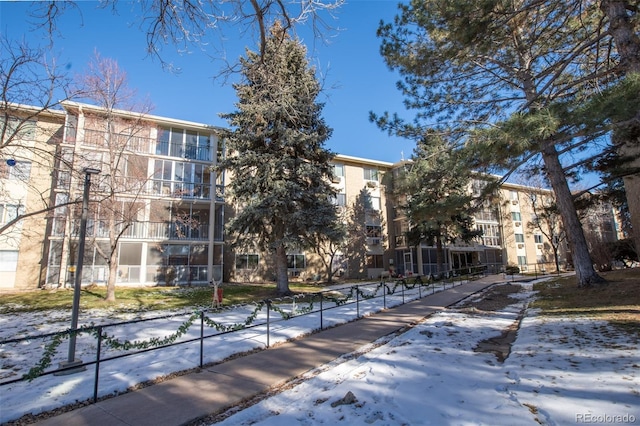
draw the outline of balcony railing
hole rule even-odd
[[[146,195],[151,195],[169,197],[211,200],[211,184],[191,182],[160,180],[152,180]]]
[[[154,154],[174,157],[184,159],[202,161],[206,161],[208,162],[212,160],[211,147],[205,146],[188,145],[184,146],[180,144],[172,144],[168,142],[160,142],[158,141],[155,146]]]
[[[104,148],[117,147],[120,149],[124,146],[129,151],[148,154],[162,155],[174,157],[183,159],[209,162],[212,161],[212,151],[211,146],[184,145],[158,141],[154,138],[140,136],[123,133],[116,133],[90,129],[84,129],[84,139],[80,142],[84,145]],[[67,143],[75,143],[75,136],[67,139]]]
[[[93,183],[91,190],[100,193],[107,193],[111,192],[111,185],[114,185],[116,193],[120,194],[124,193],[129,194],[143,194],[147,196],[155,196],[188,199],[194,199],[211,200],[211,195],[212,185],[207,183],[164,180],[154,179],[147,181],[143,179],[129,178],[122,178],[122,182],[111,182],[106,180]],[[216,201],[224,202],[224,185],[215,185]],[[83,187],[83,181],[77,179],[75,187],[77,191],[82,191]]]
[[[209,241],[209,224],[205,223],[198,225],[190,225],[173,222],[172,223],[162,222],[132,222],[122,233],[121,238],[130,239],[171,240],[175,239],[184,240]],[[109,231],[106,222],[88,219],[87,224],[87,238],[109,238]],[[76,219],[71,221],[71,237],[77,237],[79,232],[80,220]],[[116,232],[120,232],[125,225],[119,223],[116,227]],[[54,231],[60,232],[60,229],[54,227]],[[54,236],[64,236],[62,234]]]
[[[85,145],[105,148],[112,147],[121,147],[125,146],[127,150],[142,153],[151,153],[151,149],[154,145],[154,139],[135,135],[123,134],[100,131],[99,130],[85,129],[84,132],[84,140],[81,142]]]

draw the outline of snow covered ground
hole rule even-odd
[[[512,425],[640,424],[640,351],[636,342],[605,323],[582,318],[541,317],[529,309],[523,320],[510,356],[501,364],[493,354],[474,352],[479,341],[499,335],[517,320],[518,314],[533,293],[527,292],[519,295],[520,301],[504,310],[490,314],[454,309],[437,314],[400,336],[354,359],[345,358],[321,369],[318,374],[294,387],[231,416],[215,425],[279,425],[288,424],[311,425]]]
[[[637,342],[606,324],[585,318],[542,317],[528,308],[510,355],[503,364],[492,354],[473,351],[481,340],[497,336],[514,323],[533,295],[529,282],[508,309],[490,313],[467,309],[451,309],[433,316],[400,336],[373,344],[357,358],[346,356],[309,373],[299,384],[232,415],[216,425],[348,424],[353,425],[491,425],[640,424],[640,353]],[[86,372],[65,376],[47,376],[28,383],[18,383],[0,387],[0,422],[5,422],[27,413],[34,414],[88,398],[92,395],[94,370],[91,366]],[[100,396],[120,391],[145,380],[197,366],[199,359],[198,342],[106,362],[100,367]],[[205,363],[267,344],[265,326],[255,328],[210,339],[205,343]],[[28,333],[35,327],[41,333],[61,328],[69,314],[37,319],[31,315],[0,315],[0,339]],[[0,380],[22,373],[41,357],[43,342],[33,342],[21,348],[0,347]],[[270,344],[305,333],[319,327],[319,315],[311,314],[271,324]],[[111,334],[142,339],[152,335],[161,337],[174,332],[185,320],[184,316],[147,324],[145,330],[125,326]],[[357,313],[354,305],[324,312],[324,327],[354,318]],[[95,358],[95,341],[79,337],[77,353],[85,362]],[[251,312],[249,307],[223,313],[227,322],[243,321]],[[360,315],[380,309],[380,299],[359,303]],[[199,327],[193,327],[185,338],[199,335]],[[401,301],[396,297],[387,299],[388,307]],[[405,294],[406,300],[416,296]]]
[[[89,365],[86,371],[65,376],[46,375],[29,382],[21,382],[0,386],[0,423],[16,419],[25,414],[37,414],[67,405],[85,401],[93,397],[95,366]],[[100,363],[98,397],[116,394],[136,385],[182,371],[198,367],[200,362],[200,343],[195,341]],[[218,334],[203,341],[203,364],[217,362],[236,354],[295,338],[320,328],[321,320],[318,312],[297,316],[285,321],[279,313],[271,311],[269,333],[267,338],[267,310],[263,307],[252,322],[254,327],[231,333],[221,334],[205,324],[205,336]],[[192,313],[158,312],[132,312],[124,314],[102,310],[80,311],[78,327],[109,324],[146,318],[160,318],[156,320],[107,327],[104,332],[120,341],[148,341],[153,338],[162,339],[174,333],[188,320]],[[360,302],[337,306],[326,299],[323,303],[322,327],[330,327],[376,311],[418,298],[420,294],[418,288],[402,292],[400,287],[395,289],[395,294],[382,297],[383,290],[378,283],[358,284]],[[70,311],[48,311],[44,313],[0,314],[0,340],[63,332],[70,327]],[[41,360],[45,348],[52,340],[33,339],[28,341],[0,345],[0,383],[22,377]],[[243,324],[255,311],[256,305],[246,305],[219,312],[206,312],[209,319],[223,325]],[[96,361],[97,341],[93,335],[83,334],[77,337],[75,357],[87,363]],[[58,348],[49,371],[68,359],[69,339],[64,339]],[[132,352],[107,347],[103,344],[100,352],[102,360]],[[200,337],[200,324],[198,319],[177,342]],[[290,303],[278,305],[284,312],[302,312],[309,304]],[[344,286],[338,289],[345,295],[355,296],[352,286]],[[437,285],[432,291],[442,290],[442,285]],[[378,294],[376,298],[364,300],[364,296],[368,297]],[[317,301],[313,310],[320,309]]]

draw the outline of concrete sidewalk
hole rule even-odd
[[[40,421],[36,425],[93,426],[173,426],[182,425],[216,412],[236,405],[304,373],[412,324],[493,284],[509,281],[500,274],[481,278],[372,315],[358,320],[328,329],[267,349],[244,356],[151,386],[112,398]]]

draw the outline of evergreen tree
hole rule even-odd
[[[471,215],[473,211],[473,196],[469,191],[471,172],[460,160],[459,153],[440,137],[435,135],[429,135],[419,142],[414,152],[411,163],[399,177],[397,192],[399,196],[403,196],[405,200],[401,205],[409,222],[410,229],[407,234],[409,244],[417,246],[423,242],[436,246],[438,273],[444,273],[444,256],[443,243],[459,240],[467,242],[481,234],[474,229],[474,223]]]
[[[594,2],[567,2],[559,0],[506,2],[501,0],[484,0],[473,2],[462,0],[431,0],[399,5],[400,11],[393,24],[381,24],[377,34],[383,39],[381,51],[387,63],[400,71],[403,79],[398,85],[407,98],[406,105],[418,111],[415,123],[408,125],[388,116],[373,117],[381,127],[400,134],[417,134],[421,126],[443,125],[453,129],[470,144],[478,145],[476,165],[489,164],[505,166],[510,171],[532,159],[541,159],[546,176],[554,191],[568,235],[579,287],[603,281],[593,268],[584,234],[576,211],[565,168],[559,157],[599,148],[593,142],[610,130],[605,125],[585,134],[585,128],[568,121],[574,109],[599,90],[615,82],[615,58],[601,61],[611,49],[611,38],[601,32],[602,13]]]
[[[237,111],[221,116],[227,119],[232,129],[226,137],[228,155],[219,165],[219,170],[228,170],[233,177],[229,186],[230,194],[238,209],[234,217],[229,221],[227,230],[235,246],[252,246],[272,253],[276,271],[277,290],[281,294],[289,293],[287,252],[308,248],[315,236],[340,228],[333,226],[337,219],[337,209],[330,201],[335,192],[330,183],[333,171],[330,162],[334,155],[324,147],[324,143],[332,132],[321,117],[323,105],[317,102],[320,86],[306,57],[306,49],[296,40],[291,39],[277,22],[272,28],[263,53],[249,51],[241,61],[243,81],[234,85],[238,98]]]
[[[640,125],[639,121],[640,113],[640,108],[635,101],[626,108],[633,108],[632,112],[635,117],[626,121],[620,120],[621,125],[617,127],[612,138],[616,151],[616,170],[610,173],[614,178],[623,177],[626,197],[633,202],[628,203],[626,212],[630,214],[629,218],[631,223],[636,253],[640,253]],[[638,2],[633,0],[600,0],[600,8],[609,21],[604,21],[603,25],[608,24],[607,33],[611,34],[616,48],[615,53],[619,55],[620,65],[615,71],[623,75],[623,86],[640,79],[640,22],[638,18]],[[629,84],[632,88],[629,92],[635,100],[639,99],[637,85]],[[607,112],[606,118],[611,119],[611,115]]]

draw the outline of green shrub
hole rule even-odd
[[[505,269],[505,273],[509,275],[512,275],[520,273],[520,269],[518,266],[514,265],[507,265]]]

